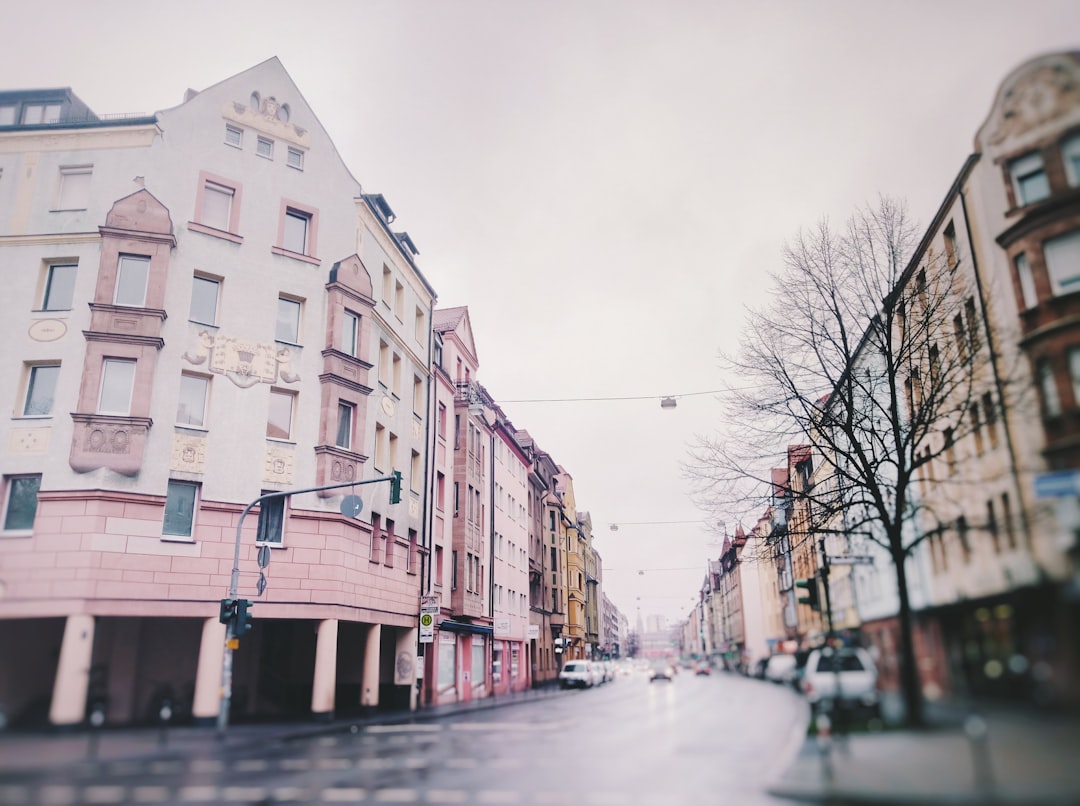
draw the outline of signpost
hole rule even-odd
[[[874,565],[874,558],[870,556],[849,555],[829,556],[829,563],[832,565]]]
[[[435,621],[439,614],[440,606],[440,597],[437,595],[422,595],[421,602],[419,628],[419,642],[422,644],[434,642],[434,627]]]

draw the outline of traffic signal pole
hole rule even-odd
[[[220,706],[217,718],[217,731],[220,738],[227,729],[232,696],[233,652],[238,648],[240,635],[250,629],[250,615],[246,611],[247,603],[242,606],[237,605],[242,531],[243,522],[251,509],[265,501],[290,497],[295,495],[383,482],[391,482],[390,504],[399,503],[402,477],[401,471],[395,471],[389,475],[367,480],[346,482],[288,491],[271,492],[260,496],[245,506],[238,520],[235,537],[234,556],[227,599],[234,603],[227,621],[227,632],[222,667]],[[224,601],[221,612],[223,620],[227,612]],[[239,624],[242,613],[244,624]]]

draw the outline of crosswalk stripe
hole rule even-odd
[[[321,799],[328,802],[358,802],[363,801],[366,797],[366,790],[359,788],[327,788],[322,790]]]
[[[233,766],[234,770],[238,772],[246,772],[265,771],[270,767],[269,762],[264,759],[247,759],[236,761]]]
[[[51,785],[42,787],[40,791],[41,801],[45,806],[63,806],[74,803],[76,799],[76,792],[74,787],[68,786]]]
[[[280,761],[280,765],[283,770],[294,771],[307,770],[311,768],[312,764],[311,759],[301,758],[292,758],[290,759],[283,759]]]
[[[275,801],[279,801],[310,802],[311,798],[310,790],[298,787],[281,787],[273,790],[272,794]]]
[[[169,794],[167,787],[157,786],[137,786],[133,788],[133,797],[136,803],[148,803],[163,802],[168,800]]]
[[[125,788],[121,786],[111,786],[95,785],[93,786],[88,786],[84,789],[83,798],[87,803],[99,804],[112,803],[119,803],[123,801],[125,794]]]
[[[233,801],[256,802],[265,800],[266,796],[266,789],[261,787],[247,787],[232,786],[224,788],[223,795],[225,800]]]
[[[428,802],[433,803],[447,804],[454,803],[466,803],[468,795],[464,790],[430,790],[425,793],[425,798]]]
[[[377,733],[381,734],[398,733],[430,733],[442,731],[442,726],[437,724],[402,724],[400,725],[372,725],[365,728],[365,733]]]
[[[393,788],[388,788],[375,791],[375,798],[378,802],[409,803],[417,801],[419,797],[419,793],[415,789]]]
[[[194,773],[219,773],[224,771],[225,765],[223,761],[215,759],[193,759],[190,764],[190,770]]]
[[[518,803],[521,798],[520,793],[515,791],[488,791],[481,791],[477,793],[477,802],[483,804],[507,804]]]
[[[187,786],[181,788],[178,793],[180,800],[190,802],[214,802],[218,800],[218,788],[215,786]]]
[[[327,758],[316,760],[315,765],[316,769],[323,770],[343,770],[350,769],[353,765],[352,760],[347,758]]]

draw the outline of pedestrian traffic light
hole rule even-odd
[[[402,473],[399,471],[393,471],[391,475],[391,480],[390,503],[395,504],[400,503],[401,499],[401,495]]]
[[[226,598],[220,601],[219,621],[224,624],[227,624],[235,617],[237,601],[233,599]]]
[[[234,635],[238,637],[243,635],[252,629],[251,616],[249,609],[253,606],[253,602],[249,600],[236,600],[236,620],[234,630]]]
[[[801,604],[808,605],[812,610],[820,612],[820,606],[818,582],[816,578],[812,578],[807,580],[799,580],[795,582],[795,587],[805,590],[805,595],[799,597],[797,601]]]

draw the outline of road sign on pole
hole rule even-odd
[[[830,556],[829,563],[833,565],[874,565],[874,558],[870,556],[840,555],[838,556]]]
[[[425,595],[421,597],[421,603],[419,627],[419,643],[434,643],[434,624],[439,614],[440,606],[440,597],[437,595]]]

